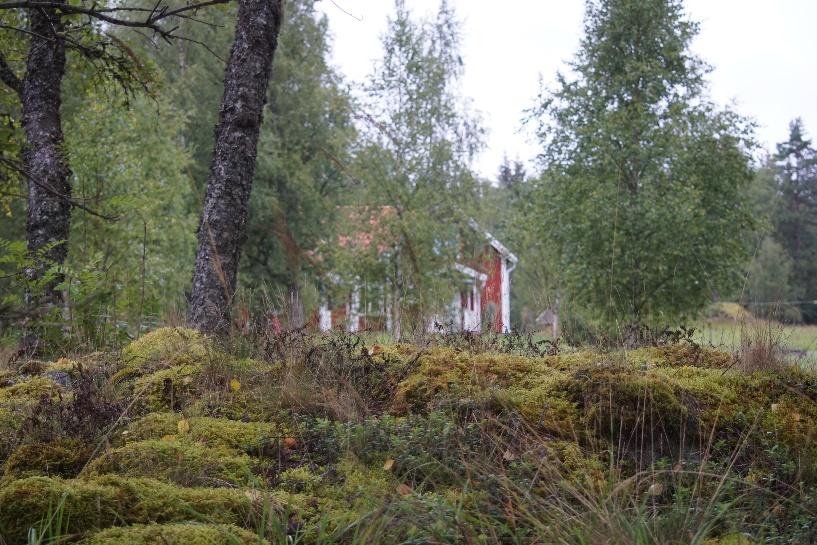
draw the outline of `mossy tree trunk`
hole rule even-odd
[[[198,230],[198,247],[188,317],[191,326],[208,333],[224,332],[229,324],[229,310],[235,291],[241,247],[245,239],[249,200],[256,161],[257,144],[282,14],[282,0],[240,0],[234,41],[226,69],[223,98],[218,121],[204,207]]]

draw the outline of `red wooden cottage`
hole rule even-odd
[[[510,330],[511,274],[519,259],[494,237],[472,220],[469,224],[479,236],[480,246],[468,260],[464,258],[454,265],[461,276],[460,288],[443,314],[427,317],[425,321],[429,330],[436,330],[440,325],[460,331],[505,333]],[[390,298],[385,285],[367,286],[353,285],[347,298],[339,304],[332,305],[327,301],[323,302],[318,312],[318,323],[321,330],[326,331],[340,327],[352,332],[363,330],[377,330],[394,332],[389,302]],[[362,234],[359,239],[369,242]],[[346,237],[339,243],[344,244]],[[371,296],[373,290],[376,296]]]

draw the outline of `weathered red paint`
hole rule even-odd
[[[343,306],[339,306],[331,309],[331,318],[332,326],[336,327],[339,325],[345,325],[347,316],[347,311],[345,305]]]
[[[481,310],[484,330],[500,333],[503,333],[502,315],[501,311],[502,305],[502,259],[498,252],[489,246],[483,258],[483,265],[482,269],[488,276],[481,294]]]

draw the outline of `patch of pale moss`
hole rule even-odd
[[[164,439],[135,442],[107,451],[89,464],[86,470],[87,475],[115,474],[133,477],[151,477],[186,486],[195,486],[244,485],[252,481],[251,460],[248,456],[223,447],[207,446],[197,442],[169,437]]]
[[[517,411],[529,423],[541,431],[567,438],[577,437],[582,426],[582,420],[576,402],[567,398],[553,387],[564,384],[560,381],[554,381],[539,388],[513,388],[497,393],[497,397],[503,404]]]
[[[80,534],[118,524],[134,524],[155,522],[198,521],[225,524],[240,524],[252,519],[254,508],[253,500],[241,491],[222,488],[182,488],[151,479],[139,479],[106,476],[88,480],[84,479],[67,480],[45,477],[32,477],[11,482],[0,489],[0,533],[10,543],[24,543],[29,529],[38,526],[43,518],[61,504],[68,533]]]
[[[62,371],[70,374],[75,372],[82,365],[79,361],[66,358],[58,358],[56,361],[46,363],[41,372],[58,371]]]
[[[587,490],[598,492],[602,491],[607,483],[605,475],[605,465],[599,460],[585,453],[578,444],[572,441],[551,441],[546,446],[548,454],[556,460],[560,475],[564,477],[574,486]]]
[[[531,372],[535,365],[530,359],[492,354],[479,354],[475,355],[450,349],[436,349],[418,358],[418,368],[399,385],[393,405],[399,409],[422,407],[435,398],[440,397],[466,397],[473,393],[493,387],[504,387],[512,384],[514,380]]]
[[[223,525],[188,523],[171,523],[167,524],[137,525],[124,528],[112,528],[98,532],[82,542],[82,545],[264,545],[268,543],[251,532],[233,525]]]
[[[733,354],[719,350],[686,343],[678,343],[659,347],[638,349],[628,353],[628,358],[632,361],[646,360],[654,365],[664,367],[699,367],[713,369],[724,369],[730,367],[734,364]]]
[[[243,422],[221,418],[203,417],[186,417],[180,413],[153,413],[131,423],[121,436],[122,440],[129,442],[161,438],[168,435],[176,435],[209,446],[224,447],[251,454],[261,453],[271,445],[278,443],[287,433],[283,427],[273,423],[253,422]]]

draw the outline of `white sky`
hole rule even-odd
[[[686,0],[687,10],[692,19],[701,23],[701,32],[693,46],[694,51],[715,68],[710,77],[712,98],[719,104],[729,104],[758,123],[757,138],[768,149],[788,136],[788,122],[798,116],[802,117],[809,132],[817,141],[817,0]],[[494,178],[504,154],[528,162],[536,156],[537,148],[521,127],[522,112],[533,104],[538,91],[540,74],[547,86],[554,81],[554,76],[575,53],[582,31],[584,0],[449,0],[463,24],[462,54],[466,66],[461,92],[481,115],[487,132],[486,147],[474,165],[481,176]],[[333,62],[351,83],[365,82],[374,61],[381,56],[380,38],[385,29],[386,17],[393,12],[393,0],[321,0],[317,8],[328,15],[333,36]],[[434,14],[438,0],[406,0],[415,15]]]

